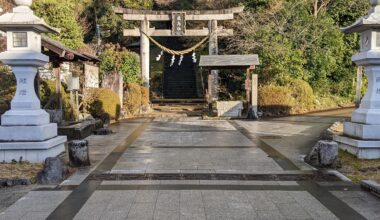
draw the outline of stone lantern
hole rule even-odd
[[[361,38],[360,45],[360,52],[352,57],[352,61],[356,63],[359,66],[364,66],[368,80],[368,90],[361,103],[360,108],[353,113],[351,121],[344,124],[344,136],[339,136],[335,137],[335,141],[337,141],[342,149],[346,150],[351,153],[362,159],[375,159],[380,158],[380,0],[371,0],[372,8],[367,16],[363,17],[347,28],[341,29],[345,33],[360,33]]]
[[[58,33],[55,29],[47,25],[43,19],[36,17],[30,7],[33,0],[14,0],[16,6],[11,13],[6,13],[0,17],[0,30],[6,32],[7,42],[7,50],[0,54],[0,61],[11,67],[17,81],[17,88],[15,96],[11,103],[11,110],[7,111],[1,118],[0,135],[0,161],[4,161],[8,162],[13,159],[18,160],[20,159],[32,162],[42,162],[48,157],[56,156],[64,151],[64,145],[67,137],[57,136],[57,124],[50,123],[50,118],[48,113],[41,109],[40,101],[35,92],[34,82],[38,68],[44,66],[49,62],[49,58],[41,53],[41,33]]]

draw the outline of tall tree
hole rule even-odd
[[[80,20],[76,10],[78,2],[73,0],[62,0],[58,1],[54,0],[39,0],[33,2],[33,9],[37,16],[44,18],[47,23],[52,26],[61,29],[60,35],[50,35],[50,37],[60,41],[70,48],[77,49],[83,46],[83,30],[78,20]]]

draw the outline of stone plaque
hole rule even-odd
[[[93,66],[91,65],[85,64],[85,69],[84,67],[85,75],[85,88],[99,88],[99,69],[97,66]]]
[[[243,108],[243,102],[241,101],[218,101],[217,104],[218,117],[241,117]]]
[[[173,12],[172,15],[172,35],[175,36],[184,36],[186,33],[186,13],[184,12]]]

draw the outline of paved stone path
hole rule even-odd
[[[143,119],[124,121],[111,127],[117,133],[110,136],[91,136],[89,140],[91,145],[92,167],[82,170],[58,186],[50,186],[40,187],[26,195],[0,214],[0,219],[139,219],[161,219],[165,220],[176,219],[346,219],[380,219],[380,200],[362,190],[357,186],[342,182],[331,176],[320,176],[310,167],[300,161],[299,156],[311,145],[305,146],[296,143],[311,143],[316,134],[330,125],[336,118],[314,115],[307,117],[292,117],[260,122],[238,121],[204,121],[194,118]]]

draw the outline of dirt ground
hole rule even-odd
[[[26,162],[21,162],[23,163],[0,163],[0,179],[13,179],[17,178],[22,179],[31,179],[36,177],[38,172],[43,169],[43,164],[34,164]]]
[[[367,179],[374,180],[380,183],[380,159],[378,160],[362,160],[358,159],[354,156],[344,151],[340,151],[339,154],[339,159],[341,160],[342,166],[343,167],[338,170],[344,174],[354,182],[357,183],[363,180],[369,180]]]

